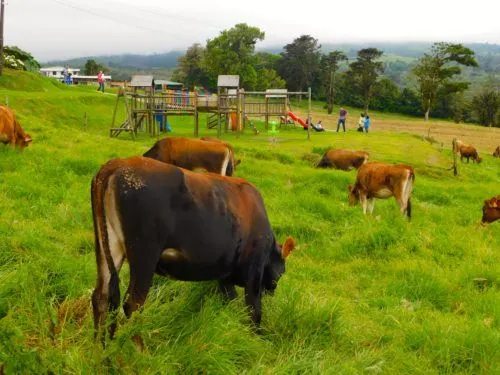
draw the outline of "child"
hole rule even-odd
[[[363,132],[364,130],[365,117],[363,113],[361,113],[358,122],[358,127],[357,131],[359,132]]]
[[[370,122],[371,124],[370,117],[367,115],[365,118],[364,123],[364,127],[367,134],[369,132]]]

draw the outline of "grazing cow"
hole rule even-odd
[[[495,157],[500,158],[500,146],[498,146],[494,152],[493,155]]]
[[[394,196],[400,207],[402,213],[407,215],[410,220],[411,216],[411,197],[415,176],[413,168],[407,165],[401,164],[395,165],[376,162],[364,163],[359,169],[355,184],[348,187],[349,193],[349,201],[350,205],[356,205],[360,200],[363,208],[363,213],[366,214],[367,208],[370,213],[373,213],[374,203],[374,198],[379,198],[384,199]]]
[[[116,310],[120,301],[119,272],[125,259],[129,261],[130,279],[124,310],[127,317],[145,303],[154,273],[185,281],[219,280],[220,288],[228,298],[236,298],[235,285],[244,287],[246,303],[251,309],[251,319],[258,327],[261,320],[261,297],[264,291],[273,291],[285,269],[285,259],[295,246],[294,239],[288,238],[282,247],[277,243],[269,222],[261,195],[254,186],[242,179],[225,177],[210,173],[200,174],[144,157],[135,157],[126,159],[114,159],[103,165],[92,181],[91,194],[97,267],[97,283],[92,298],[96,335],[103,323],[107,312]],[[112,337],[116,328],[116,323],[112,322],[109,332]]]
[[[353,151],[337,149],[332,149],[325,153],[320,161],[316,166],[318,168],[334,168],[343,170],[348,171],[353,169],[353,168],[357,169],[366,162],[368,161],[369,155],[367,152],[361,151]]]
[[[483,160],[478,156],[477,150],[473,147],[468,145],[462,145],[459,149],[461,161],[463,162],[463,158],[467,158],[467,163],[469,163],[469,158],[473,158],[472,159],[474,163],[479,163]]]
[[[180,137],[178,138],[165,138],[156,142],[152,148],[142,155],[147,157],[180,167],[191,170],[203,169],[209,172],[217,173],[223,175],[232,176],[236,166],[240,161],[235,162],[233,148],[229,145],[222,141],[192,139]]]
[[[8,144],[15,148],[15,147],[19,147],[21,150],[28,146],[32,139],[29,134],[25,133],[21,126],[17,120],[14,113],[10,109],[6,107],[0,106],[0,143]]]
[[[484,201],[483,212],[482,222],[483,224],[487,223],[491,223],[495,221],[500,219],[500,196],[495,196],[497,197],[492,197],[491,199],[487,200]]]

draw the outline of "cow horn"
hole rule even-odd
[[[294,239],[290,236],[286,239],[286,240],[284,244],[282,245],[281,254],[283,259],[286,259],[290,254],[296,247],[296,243]]]

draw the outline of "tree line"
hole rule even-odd
[[[265,39],[265,33],[258,28],[242,23],[221,32],[219,36],[207,41],[206,45],[193,44],[179,60],[172,79],[183,83],[190,88],[200,85],[215,90],[218,74],[234,74],[240,76],[241,86],[248,90],[264,90],[268,88],[286,88],[293,91],[304,91],[310,86],[315,100],[324,100],[327,113],[332,113],[335,103],[362,108],[366,114],[371,109],[425,117],[428,121],[429,116],[453,119],[457,122],[476,122],[489,126],[500,126],[500,96],[498,83],[493,81],[483,87],[472,99],[465,95],[471,83],[460,79],[463,67],[477,67],[478,63],[472,50],[458,43],[434,43],[428,51],[416,61],[406,82],[399,86],[390,77],[384,76],[386,65],[381,59],[384,52],[376,48],[365,48],[358,51],[355,59],[349,59],[343,51],[336,50],[323,55],[319,41],[310,35],[300,36],[284,46],[282,53],[255,52],[255,44]]]

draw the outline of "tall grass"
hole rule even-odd
[[[479,224],[483,200],[500,192],[500,161],[486,156],[482,165],[463,165],[457,179],[448,170],[452,153],[405,134],[314,134],[308,143],[302,129],[281,130],[276,139],[265,134],[224,135],[224,139],[232,143],[242,161],[235,174],[254,183],[263,195],[270,220],[280,241],[292,234],[301,246],[290,258],[275,295],[263,297],[263,334],[253,333],[242,296],[228,304],[217,294],[215,282],[185,283],[156,277],[144,309],[128,320],[120,312],[117,338],[104,349],[94,342],[90,298],[96,276],[90,201],[90,181],[101,164],[111,158],[141,154],[156,141],[143,134],[135,142],[125,135],[118,139],[107,138],[115,97],[86,90],[63,87],[36,78],[30,87],[31,76],[8,74],[9,84],[0,89],[33,137],[33,144],[22,153],[0,145],[0,363],[4,363],[6,373],[207,373],[219,374],[422,373],[497,373],[500,366],[500,222],[482,228]],[[416,168],[413,221],[409,223],[399,213],[394,200],[376,201],[374,216],[363,216],[360,207],[348,207],[346,186],[355,179],[355,172],[313,169],[313,160],[329,147],[369,150],[372,160],[408,163]],[[192,118],[171,118],[175,136],[192,134]],[[144,352],[137,351],[131,337],[140,332],[146,344]],[[121,273],[121,290],[127,287],[128,271],[126,266]],[[82,130],[82,117],[87,111],[88,129]],[[203,129],[203,136],[214,132]]]

